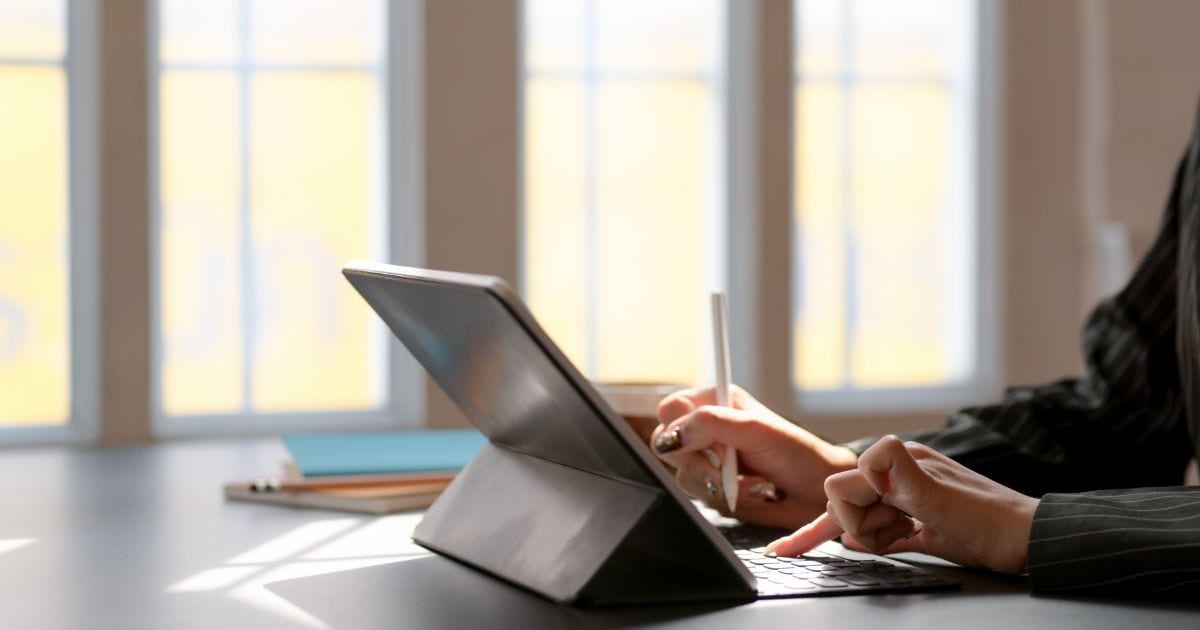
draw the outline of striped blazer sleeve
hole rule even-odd
[[[1172,487],[1098,491],[1072,494],[1048,494],[1043,497],[1036,511],[1029,544],[1028,569],[1032,585],[1040,592],[1065,594],[1166,596],[1179,597],[1200,595],[1200,487]]]
[[[1127,285],[1118,294],[1096,306],[1083,332],[1083,346],[1088,369],[1086,376],[1038,386],[1011,388],[999,403],[962,409],[951,414],[945,427],[904,436],[934,448],[982,474],[1028,495],[1041,496],[1049,492],[1077,492],[1100,489],[1179,485],[1192,452],[1178,373],[1175,332],[1179,225],[1179,199],[1185,164],[1181,163],[1162,224],[1154,243]],[[875,440],[869,437],[846,445],[860,453]]]

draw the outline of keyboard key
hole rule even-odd
[[[901,585],[910,583],[910,578],[890,572],[876,571],[871,571],[860,575],[877,581],[882,584],[889,585]]]
[[[839,579],[826,577],[815,577],[808,580],[810,583],[823,588],[842,588],[847,586],[847,584]]]
[[[865,575],[847,575],[839,577],[839,579],[849,584],[859,586],[875,586],[880,584],[880,582]]]
[[[807,590],[816,588],[813,584],[805,580],[794,578],[783,580],[780,584],[786,588],[794,590]]]

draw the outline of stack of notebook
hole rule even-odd
[[[476,430],[429,430],[419,431],[285,435],[283,440],[290,454],[283,475],[227,484],[223,488],[226,499],[302,507],[381,514],[428,507],[487,440]]]

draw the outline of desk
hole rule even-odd
[[[99,450],[46,448],[0,451],[0,628],[138,629],[143,628],[388,628],[671,627],[732,628],[837,627],[1016,629],[1044,628],[1196,628],[1200,623],[1200,607],[1160,603],[1124,603],[1032,597],[1024,581],[955,570],[967,583],[961,593],[776,600],[736,606],[679,606],[589,610],[560,607],[419,549],[407,539],[420,515],[406,514],[378,518],[250,504],[225,504],[220,493],[221,483],[274,471],[285,452],[276,439],[169,443],[142,448]]]

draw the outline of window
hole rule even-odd
[[[975,1],[931,0],[898,3],[881,0],[795,0],[794,270],[793,378],[803,408],[819,410],[874,403],[890,406],[936,407],[979,392],[984,375],[980,304],[983,267],[977,145],[979,42]]]
[[[0,426],[63,425],[71,418],[71,253],[69,175],[68,164],[69,142],[67,7],[63,1],[25,2],[21,0],[0,0],[0,191],[0,282]]]
[[[697,382],[702,376],[709,336],[706,316],[708,291],[724,282],[724,132],[725,2],[680,0],[648,3],[631,0],[528,0],[524,6],[524,157],[523,292],[532,310],[565,353],[592,379],[610,382]]]
[[[335,270],[352,258],[386,260],[396,255],[388,177],[387,70],[388,5],[380,0],[225,0],[209,2],[163,0],[158,12],[158,157],[157,396],[162,430],[184,418],[199,420],[198,431],[220,419],[323,417],[327,419],[382,418],[393,399],[396,372],[390,335]]]

